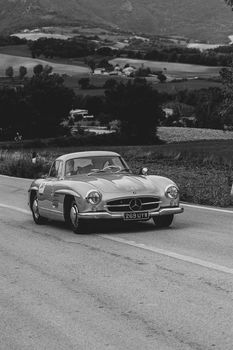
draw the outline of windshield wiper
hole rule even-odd
[[[105,170],[101,169],[92,169],[87,175],[89,176],[96,173],[107,172]]]
[[[130,171],[130,169],[126,168],[121,168],[123,169],[118,169],[120,170],[113,172],[115,171],[109,171],[111,172],[107,171],[110,169],[92,169],[91,172],[90,172],[87,174],[88,176],[99,173],[109,173],[114,174],[115,172],[115,174],[123,172],[125,172],[129,173]]]

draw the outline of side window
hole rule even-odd
[[[51,167],[49,175],[51,177],[58,177],[59,175],[59,170],[61,167],[61,163],[63,162],[59,161],[55,161]]]

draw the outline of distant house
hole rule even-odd
[[[92,73],[97,75],[100,74],[105,74],[106,73],[106,69],[104,68],[97,68],[93,70],[95,71]]]
[[[132,40],[134,39],[139,40],[140,40],[144,42],[150,42],[150,39],[148,38],[136,35],[133,36],[129,38]]]
[[[127,76],[131,76],[134,75],[134,74],[136,70],[134,67],[130,66],[125,68],[121,71]]]
[[[174,109],[172,108],[165,108],[167,107],[163,108],[163,112],[165,113],[165,118],[167,118],[173,115],[174,113]]]
[[[114,69],[114,71],[121,71],[122,70],[118,64],[117,64]]]
[[[36,28],[30,31],[32,33],[39,33],[40,31],[40,29],[38,28]]]
[[[190,127],[195,127],[197,119],[196,118],[195,114],[194,107],[191,106],[186,104],[180,103],[171,103],[162,109],[165,114],[165,119],[170,119],[171,117],[172,123],[174,125],[176,125]],[[177,116],[177,118],[172,118],[173,116]]]
[[[66,129],[68,129],[70,134],[73,135],[77,134],[80,129],[85,129],[87,125],[92,124],[94,117],[93,115],[89,115],[88,110],[84,109],[72,109],[69,113],[68,117],[65,118],[60,124],[60,125]]]
[[[89,120],[94,118],[94,116],[88,114],[88,110],[82,109],[72,109],[69,113],[69,118],[74,120],[75,121],[84,119],[88,120],[89,118]]]
[[[112,76],[118,76],[122,74],[121,71],[117,71],[116,70],[109,72],[109,75]]]
[[[109,72],[109,75],[113,76],[111,75],[117,76],[122,75],[122,70],[118,64],[114,67],[114,70]]]

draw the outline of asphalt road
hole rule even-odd
[[[129,350],[207,350],[212,349],[233,350],[233,211],[193,206],[185,206],[185,213],[177,216],[171,229],[155,229],[152,222],[110,226],[101,224],[94,226],[92,234],[75,235],[62,224],[52,223],[42,226],[35,225],[27,207],[27,190],[31,181],[0,176],[0,350],[71,350],[103,350],[108,349]]]

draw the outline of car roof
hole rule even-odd
[[[77,158],[87,157],[102,156],[119,156],[119,154],[114,152],[106,151],[85,151],[81,152],[77,152],[66,154],[63,155],[57,158],[57,160],[61,160],[66,161],[70,159]]]

